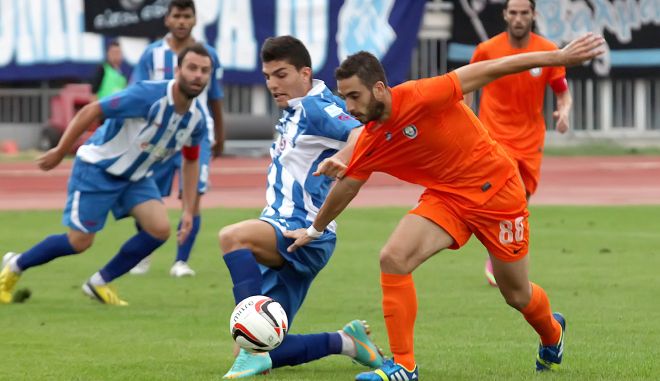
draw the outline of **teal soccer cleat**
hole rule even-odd
[[[553,371],[558,369],[562,361],[563,356],[566,322],[562,314],[558,313],[553,313],[553,317],[560,325],[562,330],[559,342],[555,345],[547,346],[539,345],[539,350],[536,361],[536,369],[538,372],[549,371]]]
[[[236,358],[231,368],[223,377],[223,379],[235,379],[249,377],[261,374],[265,374],[269,372],[272,367],[272,361],[270,357],[267,353],[250,353],[241,348],[239,354]]]
[[[419,379],[417,365],[411,372],[401,365],[387,359],[380,368],[373,371],[360,373],[355,378],[356,381],[410,381]]]
[[[370,333],[369,327],[365,321],[357,320],[353,320],[345,325],[343,328],[343,332],[351,338],[355,344],[356,350],[356,354],[354,361],[360,364],[374,369],[380,367],[383,363],[383,358],[381,352],[378,347],[374,344],[369,335]]]

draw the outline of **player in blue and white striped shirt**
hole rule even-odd
[[[223,72],[215,49],[208,44],[204,44],[212,58],[213,66],[211,78],[208,85],[198,98],[207,115],[207,125],[209,133],[202,142],[200,156],[200,176],[198,186],[198,197],[195,204],[195,212],[193,220],[193,228],[187,240],[178,245],[176,258],[169,273],[174,276],[191,276],[196,274],[188,265],[190,253],[201,225],[200,202],[201,196],[207,191],[209,168],[212,155],[217,157],[221,154],[224,140],[222,106],[223,91],[221,81]],[[131,81],[171,79],[177,66],[177,53],[187,46],[196,42],[190,33],[196,22],[195,3],[191,0],[172,0],[168,6],[168,12],[165,18],[165,23],[169,30],[169,34],[162,39],[151,43],[142,55],[134,70]],[[156,167],[154,177],[163,197],[169,196],[172,188],[172,184],[175,173],[181,166],[180,154]],[[134,274],[142,274],[148,271],[151,257],[147,257],[130,272]]]
[[[207,84],[211,71],[211,60],[208,53],[202,45],[197,44],[183,50],[179,57],[179,69],[174,80],[141,82],[111,96],[85,106],[70,123],[58,145],[37,159],[40,168],[47,171],[57,166],[78,139],[95,119],[106,116],[106,121],[78,151],[68,185],[68,196],[62,222],[70,228],[69,233],[49,236],[22,254],[7,253],[3,259],[3,268],[0,274],[0,303],[11,303],[13,289],[22,272],[60,257],[83,252],[91,246],[96,233],[102,229],[109,211],[117,218],[132,215],[143,229],[125,243],[114,258],[82,285],[85,293],[103,303],[117,305],[127,305],[107,284],[128,271],[167,240],[170,234],[170,227],[166,210],[157,187],[151,175],[154,166],[183,150],[183,212],[179,238],[184,240],[191,230],[198,175],[199,144],[207,132],[204,109],[196,98]]]
[[[345,112],[343,101],[332,93],[322,81],[312,80],[311,58],[305,46],[291,35],[266,39],[261,51],[262,68],[268,88],[283,113],[276,127],[279,136],[271,148],[272,163],[269,168],[265,207],[259,219],[251,219],[227,226],[220,231],[219,238],[225,262],[232,278],[235,303],[254,295],[267,295],[280,303],[286,312],[291,325],[315,277],[329,261],[336,244],[335,225],[331,224],[313,244],[290,254],[286,249],[294,241],[284,237],[283,232],[309,226],[327,196],[333,179],[313,174],[322,160],[335,155],[348,160],[347,156],[338,153],[348,140],[357,138],[362,124]],[[271,368],[301,364],[334,354],[347,355],[366,366],[377,367],[382,363],[382,357],[368,335],[368,329],[362,321],[354,320],[346,325],[341,331],[301,335],[287,334],[282,344],[267,354],[251,354],[242,349],[225,378],[240,378],[259,374]]]

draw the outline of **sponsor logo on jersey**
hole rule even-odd
[[[176,149],[173,148],[161,147],[155,144],[152,144],[148,142],[141,142],[140,146],[143,152],[147,153],[152,154],[156,161],[162,160],[166,158],[171,156],[176,153]]]
[[[118,108],[120,105],[120,97],[116,96],[113,96],[110,101],[110,108]]]
[[[336,117],[342,114],[343,114],[343,110],[335,104],[331,104],[331,105],[325,107],[324,110],[330,117]]]

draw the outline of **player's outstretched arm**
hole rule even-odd
[[[463,94],[471,93],[492,81],[503,76],[516,73],[536,67],[555,66],[574,66],[594,58],[604,53],[603,45],[605,41],[601,36],[589,33],[574,40],[562,49],[551,51],[524,53],[505,57],[493,60],[481,61],[461,67],[455,70],[460,82]]]
[[[350,202],[358,193],[364,182],[350,177],[346,177],[338,181],[331,190],[310,228],[284,232],[284,236],[296,240],[293,244],[288,247],[287,251],[292,252],[298,248],[304,246],[316,238],[320,236],[330,222],[334,220],[347,207]]]
[[[102,117],[103,113],[100,104],[96,101],[85,106],[76,114],[67,127],[57,146],[51,149],[37,158],[37,164],[42,170],[47,171],[57,166],[71,149],[80,136],[86,131],[95,120]]]

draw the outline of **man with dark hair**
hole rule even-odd
[[[413,349],[413,334],[418,302],[411,272],[442,249],[458,249],[474,234],[489,251],[501,293],[508,304],[519,311],[541,337],[536,367],[539,371],[557,368],[562,360],[565,326],[563,315],[551,312],[549,300],[543,289],[528,280],[528,213],[523,185],[511,160],[500,146],[492,140],[477,118],[462,101],[463,93],[470,92],[502,76],[541,66],[576,65],[601,54],[603,38],[587,35],[574,41],[562,50],[528,53],[467,65],[445,75],[408,82],[390,89],[380,80],[369,87],[359,75],[361,66],[371,72],[381,63],[369,53],[359,53],[346,59],[337,72],[338,91],[346,100],[347,110],[366,125],[356,144],[348,167],[334,157],[319,168],[320,173],[344,175],[334,186],[309,228],[286,233],[284,236],[297,239],[287,250],[294,253],[321,236],[328,224],[342,212],[374,171],[384,172],[406,181],[426,187],[416,207],[403,217],[380,254],[382,304],[393,360],[387,360],[379,370],[358,374],[356,381],[413,380],[419,377]]]
[[[30,268],[42,265],[59,257],[85,252],[92,244],[96,233],[102,229],[109,211],[118,219],[131,214],[143,229],[126,241],[114,258],[82,285],[84,293],[102,303],[122,306],[126,305],[109,283],[127,272],[145,257],[162,245],[171,234],[166,208],[162,202],[158,188],[150,175],[154,167],[179,151],[183,152],[183,209],[178,241],[185,241],[192,228],[193,209],[197,185],[199,145],[206,132],[205,114],[201,104],[196,98],[207,85],[212,69],[211,59],[203,48],[191,47],[181,53],[182,61],[172,81],[153,81],[137,83],[116,94],[84,106],[70,123],[58,145],[37,159],[40,168],[46,172],[57,166],[76,141],[97,118],[106,117],[105,123],[78,149],[68,186],[68,196],[62,222],[70,228],[67,234],[51,235],[22,254],[8,253],[3,257],[3,268],[0,274],[0,303],[10,303],[13,298],[12,292],[22,273]]]
[[[290,327],[315,277],[326,265],[334,251],[336,240],[336,222],[329,222],[327,228],[313,244],[295,253],[285,251],[293,241],[284,237],[282,232],[309,225],[325,199],[332,182],[332,178],[312,176],[323,159],[336,155],[346,161],[349,155],[340,151],[349,139],[357,137],[361,124],[345,113],[343,101],[334,95],[321,80],[312,80],[311,59],[305,46],[297,39],[289,36],[267,38],[261,49],[262,68],[267,87],[279,107],[283,110],[282,117],[275,128],[279,136],[270,148],[272,161],[267,174],[266,206],[258,219],[251,219],[224,227],[219,233],[219,243],[234,286],[233,291],[236,304],[250,296],[266,294],[281,304],[287,314]],[[338,332],[300,335],[288,334],[280,346],[267,354],[253,354],[240,350],[235,362],[224,378],[240,378],[259,374],[272,368],[297,365],[335,354],[343,354],[368,367],[375,368],[383,364],[378,348],[370,341],[368,327],[361,320],[353,320]]]
[[[291,36],[280,36],[278,37],[271,37],[265,40],[261,52],[261,56],[262,62],[268,62],[285,60],[299,70],[306,67],[311,68],[312,62],[308,51],[301,41]]]
[[[209,53],[213,63],[213,70],[209,84],[199,97],[206,113],[208,133],[202,142],[201,147],[198,192],[194,207],[193,229],[187,240],[178,244],[176,257],[169,274],[176,277],[193,276],[196,272],[187,264],[202,221],[200,210],[201,197],[206,192],[208,185],[209,166],[212,156],[220,156],[224,142],[224,135],[222,109],[223,90],[221,85],[222,69],[215,49],[206,43],[202,45]],[[176,56],[185,48],[196,43],[191,33],[196,21],[195,3],[191,0],[172,0],[168,7],[165,23],[170,32],[162,39],[150,44],[142,55],[133,73],[132,81],[171,79],[176,67]],[[176,154],[173,158],[155,168],[154,177],[163,198],[170,195],[175,174],[181,167],[181,156]],[[131,274],[144,274],[150,269],[151,257],[147,257],[132,270]]]
[[[479,118],[492,136],[507,152],[516,164],[526,190],[527,200],[535,192],[539,183],[546,128],[543,112],[544,98],[546,86],[550,85],[557,98],[557,111],[553,112],[556,119],[556,130],[563,134],[569,129],[569,115],[572,104],[572,100],[565,76],[566,72],[564,67],[537,67],[529,70],[504,77],[494,81],[483,87],[479,109]],[[503,16],[507,26],[506,31],[478,45],[471,59],[471,63],[527,52],[557,50],[557,46],[550,41],[532,32],[535,18],[535,3],[531,0],[507,0],[503,12]],[[491,260],[487,259],[484,271],[489,284],[497,286],[493,273]],[[473,100],[473,93],[465,94],[465,103],[470,107]]]

